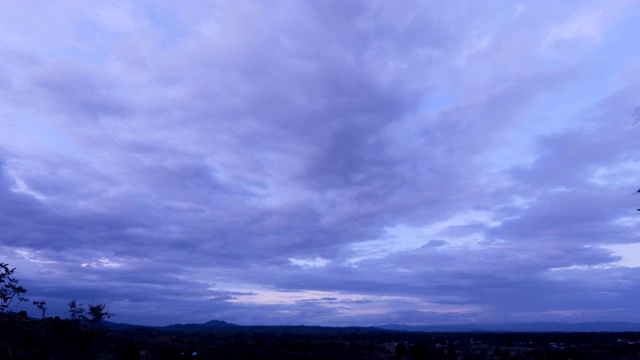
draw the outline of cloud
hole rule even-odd
[[[55,7],[6,4],[0,12],[0,189],[0,248],[4,261],[16,267],[32,297],[47,300],[53,314],[63,314],[68,301],[107,302],[120,321],[153,324],[201,322],[216,318],[244,324],[310,324],[459,323],[467,321],[624,319],[638,307],[626,299],[638,292],[632,280],[636,268],[616,248],[634,243],[637,231],[634,218],[638,146],[630,114],[637,105],[637,57],[625,48],[634,41],[635,7],[622,4],[602,9],[596,1],[577,7],[560,4],[468,4],[457,6],[418,2],[389,5],[384,3],[233,3],[211,1],[203,5],[165,3],[91,6],[64,3]]]
[[[329,262],[327,259],[323,259],[323,258],[318,257],[314,259],[300,259],[290,258],[289,261],[294,265],[299,266],[303,268],[314,268],[326,266]]]
[[[570,19],[562,24],[552,28],[548,35],[547,41],[549,44],[553,44],[564,41],[576,39],[587,42],[596,42],[600,40],[603,27],[602,21],[603,13],[601,10],[596,12],[580,14],[574,16]]]

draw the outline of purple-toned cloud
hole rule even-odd
[[[451,6],[433,2],[375,3],[367,2],[207,2],[182,4],[172,2],[95,4],[60,3],[55,6],[26,3],[0,5],[0,261],[13,265],[32,298],[48,301],[49,313],[63,315],[68,301],[106,302],[118,321],[147,324],[202,322],[215,318],[242,324],[372,325],[388,323],[427,324],[516,321],[640,320],[634,317],[640,252],[636,214],[640,153],[634,115],[640,79],[640,58],[632,46],[639,41],[635,25],[639,8],[633,4],[605,4],[595,1],[563,4],[473,3]]]

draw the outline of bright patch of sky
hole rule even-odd
[[[621,266],[632,267],[640,267],[640,243],[633,243],[631,244],[624,244],[608,245],[604,247],[612,251],[615,256],[620,256],[621,260],[616,263]]]
[[[102,257],[104,258],[101,258],[96,261],[86,262],[81,264],[82,267],[97,267],[112,268],[116,268],[120,267],[125,264],[106,258]]]
[[[13,148],[17,151],[24,152],[33,151],[47,153],[59,153],[74,156],[84,156],[83,152],[76,144],[71,136],[60,129],[56,124],[56,120],[49,118],[45,121],[41,118],[47,115],[45,115],[34,112],[21,112],[12,114],[11,120],[0,121],[0,125],[2,128],[0,132],[0,143],[5,147],[9,147]]]
[[[382,258],[395,253],[415,250],[431,244],[440,244],[437,246],[444,249],[451,248],[478,248],[484,239],[482,229],[498,226],[500,222],[493,219],[491,213],[476,211],[471,211],[456,215],[446,220],[422,227],[415,227],[404,225],[397,225],[385,229],[385,236],[379,239],[353,244],[351,249],[356,255],[345,262],[355,266],[360,260]],[[478,232],[462,235],[451,230],[468,225],[478,226]]]
[[[289,258],[289,260],[293,265],[298,266],[302,268],[308,269],[317,268],[323,267],[329,264],[331,262],[329,260],[321,258],[322,257],[317,257],[313,259],[303,259]]]

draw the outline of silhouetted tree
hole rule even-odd
[[[23,301],[27,301],[29,300],[23,296],[28,291],[23,287],[17,284],[20,282],[12,276],[15,272],[15,268],[9,268],[8,264],[0,263],[0,313],[5,312],[17,306]]]
[[[70,320],[83,320],[90,324],[91,326],[95,326],[102,321],[106,319],[110,318],[115,315],[106,311],[106,304],[88,304],[86,310],[83,304],[79,303],[74,299],[68,303],[68,308],[67,312]]]
[[[34,301],[32,302],[41,312],[41,318],[45,319],[46,307],[46,302],[44,301]]]
[[[95,326],[103,320],[110,318],[115,315],[105,310],[106,308],[106,304],[89,304],[87,310],[83,312],[82,318],[86,321],[93,326]]]
[[[74,320],[81,320],[83,317],[85,310],[82,305],[77,303],[76,299],[73,300],[68,303],[68,307],[67,314],[69,315],[69,319]]]

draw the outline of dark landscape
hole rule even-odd
[[[150,327],[106,322],[92,324],[86,321],[52,317],[37,319],[27,317],[25,312],[0,314],[0,359],[237,359],[550,359],[640,359],[640,331],[586,331],[590,328],[638,328],[640,324],[623,323],[543,324],[528,324],[533,328],[549,330],[534,332],[480,330],[494,328],[513,329],[524,328],[527,324],[506,324],[486,327],[479,325],[428,327],[432,331],[421,331],[416,328],[394,325],[375,327],[264,326],[240,326],[216,320],[201,324],[179,324],[162,327]],[[392,330],[401,328],[414,331]]]

